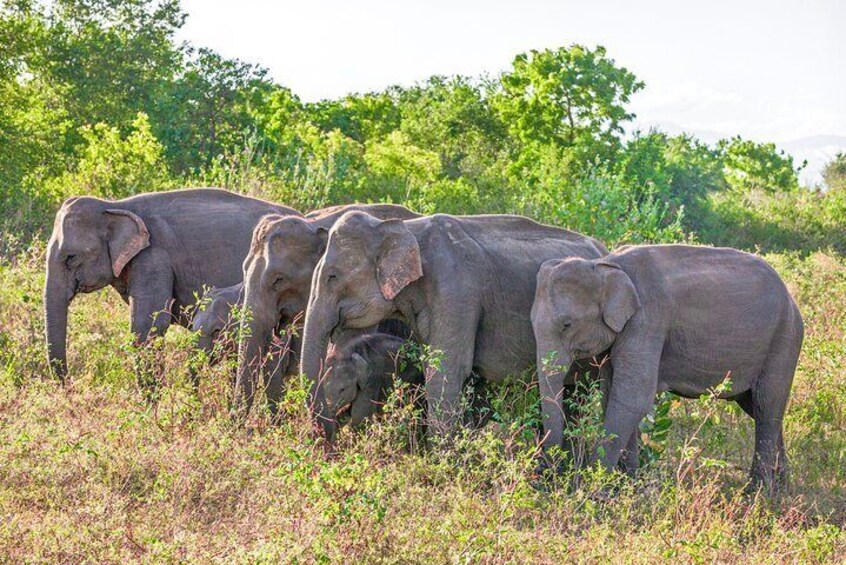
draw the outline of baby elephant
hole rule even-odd
[[[537,343],[539,383],[546,435],[544,447],[561,446],[564,415],[561,399],[565,370],[574,361],[608,353],[612,373],[605,415],[608,442],[595,455],[607,468],[614,469],[627,446],[634,446],[639,422],[650,410],[656,393],[668,390],[685,397],[698,397],[730,377],[730,390],[721,397],[736,401],[755,421],[755,453],[750,474],[754,486],[776,487],[786,481],[787,465],[781,426],[803,338],[803,321],[797,307],[777,273],[759,257],[732,249],[676,245],[651,245],[625,247],[598,260],[572,259],[546,261],[539,270],[532,320]]]
[[[355,427],[380,410],[393,384],[394,376],[405,382],[417,385],[424,384],[424,377],[417,363],[400,361],[401,350],[407,340],[384,333],[362,334],[339,347],[331,347],[326,359],[326,374],[325,378],[326,398],[332,414],[336,414],[338,423],[341,427],[347,423]]]
[[[204,298],[202,307],[197,309],[192,320],[191,330],[198,333],[197,347],[206,352],[211,361],[214,353],[214,346],[220,335],[234,326],[231,315],[233,307],[241,305],[243,301],[243,290],[244,286],[243,282],[228,287],[214,288],[207,292]],[[234,341],[230,349],[234,351]]]
[[[410,341],[382,332],[395,329],[383,322],[378,332],[359,335],[340,347],[332,346],[327,355],[325,381],[326,399],[332,414],[336,415],[339,427],[349,423],[353,428],[380,411],[396,379],[414,385],[423,385],[425,381],[424,375],[417,361],[413,359],[402,359],[402,348]],[[465,424],[474,428],[480,428],[488,422],[491,412],[483,382],[473,374],[467,384],[468,412],[465,416]],[[421,391],[418,400],[421,410],[425,407],[424,398]]]

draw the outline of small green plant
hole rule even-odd
[[[670,411],[677,402],[675,394],[665,391],[657,395],[655,405],[648,415],[642,420],[639,426],[641,448],[640,453],[640,467],[647,467],[657,464],[666,450],[673,422]]]
[[[574,415],[569,421],[565,421],[564,434],[565,442],[569,444],[572,449],[570,454],[576,471],[574,478],[577,487],[580,480],[580,469],[586,466],[595,452],[601,456],[604,451],[603,443],[607,436],[604,425],[603,408],[603,393],[600,380],[577,379],[576,383],[569,395],[562,399],[562,403],[565,407],[565,412]]]
[[[731,373],[729,372],[721,382],[706,393],[701,395],[697,401],[694,415],[699,424],[693,432],[688,437],[680,449],[679,462],[675,472],[676,476],[676,481],[680,483],[690,478],[693,473],[705,468],[721,468],[726,466],[727,462],[723,460],[706,456],[706,452],[701,445],[702,436],[703,432],[712,431],[720,424],[720,406],[723,398],[730,395],[731,389]]]

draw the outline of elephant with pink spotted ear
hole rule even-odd
[[[112,286],[131,307],[131,330],[138,343],[144,343],[153,335],[162,336],[172,322],[189,327],[196,298],[209,286],[225,287],[241,282],[242,262],[249,249],[253,228],[267,213],[300,216],[299,212],[288,207],[218,189],[199,188],[147,193],[116,201],[83,196],[66,200],[56,215],[47,250],[44,307],[48,359],[53,372],[63,380],[68,371],[66,349],[69,304],[76,295]]]
[[[607,252],[602,244],[594,239],[563,229],[543,225],[524,217],[499,215],[465,216],[436,215],[412,220],[381,220],[362,212],[350,212],[341,217],[329,231],[325,250],[314,272],[303,336],[302,371],[311,381],[311,403],[314,415],[329,444],[334,441],[338,425],[325,396],[324,376],[327,348],[348,331],[370,327],[392,318],[402,319],[430,354],[426,385],[427,421],[430,434],[449,437],[462,419],[462,393],[466,381],[474,371],[484,380],[495,382],[533,367],[535,360],[535,341],[530,317],[537,273],[543,261],[560,257],[599,258]]]

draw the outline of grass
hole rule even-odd
[[[412,421],[407,409],[398,407],[360,433],[343,433],[341,456],[327,459],[311,434],[301,383],[291,383],[286,399],[287,419],[276,427],[261,413],[252,417],[247,430],[232,428],[226,410],[230,367],[203,368],[199,395],[193,395],[187,376],[190,334],[174,329],[156,350],[164,381],[159,404],[149,407],[136,387],[128,341],[128,309],[111,290],[79,297],[72,306],[69,359],[73,383],[64,389],[46,377],[40,292],[43,281],[42,243],[0,260],[0,562],[134,562],[157,563],[206,562],[453,562],[457,563],[666,562],[844,562],[846,551],[846,259],[833,252],[767,254],[787,282],[806,319],[806,337],[786,422],[786,438],[792,465],[790,490],[773,500],[741,493],[752,454],[753,422],[728,402],[674,401],[671,411],[673,423],[662,457],[635,482],[623,482],[619,494],[608,502],[597,502],[595,490],[616,478],[587,474],[580,489],[535,490],[531,483],[533,446],[526,409],[533,395],[513,385],[497,392],[498,421],[449,450],[408,449]]]

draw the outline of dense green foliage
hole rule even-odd
[[[646,86],[599,47],[572,46],[517,55],[509,69],[496,77],[432,77],[413,85],[310,103],[270,79],[262,68],[174,40],[186,17],[176,0],[0,0],[0,421],[0,513],[11,518],[0,527],[0,561],[96,562],[277,561],[445,562],[680,561],[822,562],[846,557],[846,411],[846,156],[840,155],[825,168],[823,188],[800,188],[793,159],[771,144],[731,138],[710,146],[688,135],[629,131],[629,97]],[[190,185],[213,185],[286,203],[303,211],[336,203],[391,201],[428,213],[516,212],[617,243],[692,241],[761,251],[783,276],[806,318],[806,338],[785,427],[794,483],[785,495],[772,501],[740,495],[753,444],[752,422],[735,406],[708,398],[684,403],[667,396],[642,427],[646,468],[637,482],[624,483],[614,501],[599,503],[595,495],[616,478],[588,472],[546,493],[533,489],[530,476],[536,451],[537,393],[513,382],[494,392],[494,423],[449,451],[427,450],[416,444],[414,407],[394,396],[385,419],[342,438],[343,456],[327,460],[310,432],[302,383],[290,383],[284,423],[271,427],[267,414],[253,414],[248,433],[232,427],[227,410],[232,363],[202,367],[199,395],[186,382],[192,336],[176,328],[154,346],[164,377],[161,399],[151,407],[137,389],[131,355],[116,355],[130,343],[126,309],[113,292],[78,297],[71,312],[69,360],[74,383],[63,389],[48,380],[40,312],[44,242],[56,209],[68,195],[91,194],[111,198]],[[567,433],[587,443],[601,430],[595,390],[584,401],[595,409]]]
[[[590,233],[610,243],[690,239],[743,244],[725,235],[753,231],[753,240],[776,249],[796,246],[779,234],[792,229],[772,216],[771,198],[790,204],[808,196],[799,188],[793,161],[773,146],[732,137],[711,148],[688,136],[669,136],[658,131],[625,133],[630,95],[645,87],[630,71],[617,65],[602,47],[574,46],[519,54],[508,71],[492,78],[433,77],[416,85],[307,104],[268,77],[264,68],[223,57],[208,49],[176,44],[174,36],[186,17],[175,0],[58,0],[49,4],[28,0],[4,0],[0,16],[0,192],[7,230],[40,235],[50,226],[49,216],[68,195],[85,193],[117,198],[143,191],[209,183],[307,208],[354,201],[395,201],[428,212],[517,212]],[[837,220],[840,204],[821,192],[816,204]],[[829,230],[828,220],[813,218],[821,230]],[[829,186],[840,182],[833,164]],[[725,203],[746,202],[741,209]],[[760,239],[759,230],[774,232]]]

